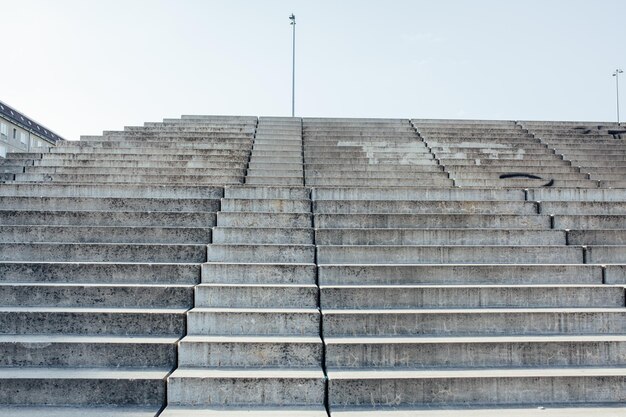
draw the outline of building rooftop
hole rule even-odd
[[[65,139],[51,130],[32,119],[3,102],[0,100],[0,116],[5,118],[17,124],[39,136],[40,136],[54,143],[60,140],[64,140]]]

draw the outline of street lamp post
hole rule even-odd
[[[291,116],[294,117],[295,115],[295,54],[296,48],[295,44],[296,28],[296,23],[295,16],[293,13],[289,16],[290,24],[292,27],[292,107]]]
[[[623,73],[623,70],[618,68],[615,71],[612,75],[616,78],[616,103],[617,119],[618,127],[620,124],[620,120],[619,99],[619,74]]]

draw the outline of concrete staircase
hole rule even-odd
[[[607,173],[587,174],[609,152],[575,153],[578,138],[568,136],[580,126],[567,123],[374,119],[315,119],[185,116],[67,144],[39,154],[13,154],[2,164],[6,182],[0,185],[0,278],[1,306],[0,415],[52,415],[200,417],[231,416],[461,416],[617,416],[626,414],[626,190]],[[597,149],[619,149],[606,124],[592,138]],[[531,174],[541,178],[501,177],[511,173]],[[551,143],[571,146],[569,154]]]

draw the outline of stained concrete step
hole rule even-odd
[[[123,212],[136,211],[181,212],[216,212],[220,210],[220,200],[195,198],[182,199],[174,198],[144,198],[86,197],[22,197],[0,196],[0,206],[3,210],[66,211],[119,211]]]
[[[81,197],[134,198],[203,198],[218,199],[223,197],[224,191],[223,187],[211,186],[161,185],[155,184],[146,185],[136,184],[74,184],[3,184],[0,188],[0,196],[7,196],[65,197]]]
[[[105,227],[83,226],[71,226],[67,225],[57,226],[0,226],[0,243],[30,243],[34,242],[59,243],[148,243],[171,244],[207,244],[211,242],[211,228],[154,227]]]
[[[117,284],[143,284],[194,285],[200,281],[201,269],[200,264],[112,263],[48,262],[22,262],[10,261],[8,262],[0,262],[0,282],[17,283],[94,283],[99,284],[106,283],[110,285]]]
[[[317,271],[315,263],[285,263],[279,264],[275,263],[271,264],[265,263],[247,263],[249,262],[235,263],[210,262],[202,264],[202,283],[252,284],[299,284],[304,285],[315,284]],[[2,271],[2,264],[0,264],[0,271]]]
[[[610,263],[617,264],[626,262],[626,246],[619,245],[609,246],[595,245],[586,247],[586,263],[597,263],[606,264]]]
[[[346,369],[371,368],[376,369],[405,368],[421,369],[488,368],[566,367],[614,366],[624,366],[626,359],[626,338],[622,335],[531,335],[524,336],[410,337],[328,337],[324,339],[326,350],[326,366],[335,369]]]
[[[545,215],[471,214],[440,214],[430,213],[408,214],[379,213],[375,214],[314,214],[314,224],[316,228],[451,228],[490,228],[495,229],[514,228],[537,229],[550,229],[550,217]]]
[[[551,368],[460,370],[392,370],[388,371],[356,370],[329,370],[329,400],[331,407],[360,406],[376,407],[391,406],[397,407],[408,406],[452,406],[485,405],[498,406],[502,405],[553,404],[590,404],[623,403],[626,396],[626,369],[622,367],[606,368]],[[594,389],[588,390],[591,385]]]
[[[183,334],[185,330],[185,313],[187,309],[127,308],[114,308],[56,307],[0,307],[0,334],[40,334],[107,335],[151,335],[170,336]]]
[[[321,245],[451,245],[566,245],[566,232],[554,230],[498,229],[410,229],[403,228],[396,229],[374,228],[370,229],[320,229],[315,231],[315,244]],[[569,240],[569,244],[581,244],[575,240]]]
[[[4,406],[0,405],[0,415],[5,415],[15,417],[38,417],[42,415],[53,417],[155,417],[160,409],[161,405],[143,406],[102,406],[94,407],[89,405],[83,406],[52,406],[48,405],[42,406]]]
[[[181,167],[174,168],[168,167],[127,167],[117,170],[120,174],[129,175],[150,175],[148,176],[160,175],[166,178],[178,175],[186,177],[207,175],[212,176],[245,176],[245,168],[241,167],[234,168],[218,167],[209,168]],[[111,174],[113,170],[109,167],[60,166],[31,166],[25,168],[25,173],[32,174],[98,174],[102,175]]]
[[[297,228],[285,227],[281,228],[271,227],[218,227],[213,229],[213,243],[218,244],[252,243],[257,244],[314,244],[314,232],[312,228]]]
[[[624,333],[626,309],[622,308],[524,308],[418,309],[387,309],[353,310],[322,309],[324,320],[324,337],[333,336],[432,336],[441,337],[445,336],[532,335],[597,334]]]
[[[606,404],[597,405],[583,404],[555,405],[535,407],[529,406],[499,406],[494,408],[472,407],[465,404],[459,407],[452,407],[434,408],[430,406],[419,408],[415,407],[396,409],[392,407],[383,409],[377,408],[373,411],[368,407],[357,409],[349,409],[335,408],[332,413],[332,417],[371,417],[375,416],[390,417],[497,417],[503,414],[512,417],[586,417],[590,416],[599,417],[620,417],[626,410],[626,406],[619,404],[614,405]],[[210,414],[188,414],[189,416],[202,417],[213,416]],[[180,414],[170,416],[175,417],[184,416]]]
[[[169,369],[155,368],[133,369],[124,369],[106,368],[102,369],[76,368],[0,368],[0,405],[42,405],[113,406],[158,406],[163,403],[166,393],[166,379]]]
[[[353,188],[347,187],[319,187],[312,190],[312,200],[383,200],[438,201],[445,200],[466,201],[470,200],[473,201],[480,200],[484,201],[525,200],[525,194],[523,190],[515,189],[467,189],[432,187],[395,187],[391,189],[387,187]],[[540,198],[532,198],[532,200],[543,200]],[[624,194],[624,201],[626,201],[626,191]]]
[[[551,181],[551,179],[496,179],[492,180],[486,179],[471,179],[455,179],[454,182],[455,186],[464,187],[520,187],[524,188],[537,187],[543,187]],[[557,187],[588,188],[597,188],[599,185],[597,181],[589,180],[569,180],[553,179],[552,186]]]
[[[101,368],[148,367],[171,368],[175,366],[177,358],[176,344],[179,336],[119,336],[109,335],[103,336],[81,335],[0,335],[0,370],[4,367],[20,367],[24,368],[39,367]]]
[[[318,337],[310,336],[216,336],[188,335],[180,341],[178,351],[178,366],[183,367],[200,367],[275,368],[318,367],[322,362],[322,340]]]
[[[177,368],[168,378],[167,402],[169,406],[182,406],[186,405],[205,406],[255,406],[313,406],[322,407],[324,403],[325,379],[321,369],[229,369],[225,368],[211,369]]]
[[[354,172],[380,172],[392,172],[400,169],[405,172],[443,172],[444,170],[442,166],[438,165],[399,165],[353,164],[345,164],[337,165],[321,163],[316,164],[304,163],[304,169],[309,173],[323,173],[328,171],[333,172],[341,172],[345,171]]]
[[[305,182],[306,186],[331,186],[335,185],[340,186],[360,186],[364,187],[379,186],[389,186],[396,187],[421,185],[424,186],[453,186],[453,181],[447,178],[443,177],[416,178],[408,175],[408,178],[403,179],[399,178],[354,178],[342,177],[332,178],[328,177],[322,178],[312,178],[306,177]]]
[[[524,214],[529,215],[538,213],[538,204],[534,202],[510,201],[453,201],[447,200],[415,201],[389,200],[391,201],[377,200],[320,200],[313,202],[313,213],[320,214],[393,213],[398,214],[434,213],[449,214],[455,213],[460,214]],[[624,204],[624,212],[626,215],[626,204]]]
[[[319,265],[319,285],[406,285],[410,284],[429,285],[457,284],[466,285],[491,285],[570,284],[603,284],[602,268],[593,265],[535,264],[512,265],[500,264],[476,264],[472,265],[462,264],[396,264],[378,265],[370,264],[330,265]],[[615,284],[625,272],[615,268],[610,274]]]
[[[249,212],[272,213],[310,213],[311,209],[311,201],[308,199],[243,199],[223,198],[221,201],[221,212]]]
[[[412,245],[392,246],[356,245],[352,246],[325,245],[317,247],[317,263],[322,264],[351,264],[358,263],[369,264],[392,263],[408,264],[425,263],[429,264],[440,263],[457,263],[480,264],[500,263],[511,264],[538,263],[543,264],[568,264],[583,263],[583,251],[582,247],[566,246],[506,246],[502,245],[494,246],[434,246]],[[587,259],[593,260],[604,259],[600,253],[595,258],[587,255]],[[626,255],[626,247],[623,250]]]
[[[561,229],[619,229],[626,228],[626,215],[582,215],[558,215],[554,217],[554,227]]]
[[[169,176],[155,175],[134,175],[80,174],[34,174],[24,173],[15,175],[15,182],[65,182],[88,183],[127,183],[148,184],[152,183],[159,184],[167,183],[176,184],[213,184],[217,185],[226,184],[239,184],[243,183],[244,175],[204,175],[200,176],[184,175],[173,175]]]
[[[88,160],[93,161],[118,160],[163,161],[165,165],[170,161],[202,161],[206,163],[214,162],[223,162],[225,161],[246,163],[249,159],[247,154],[224,156],[226,155],[212,155],[196,151],[190,151],[183,153],[179,151],[160,152],[150,152],[135,150],[132,153],[125,149],[123,152],[115,153],[91,153],[75,152],[62,153],[58,152],[54,153],[37,154],[29,153],[13,153],[9,155],[13,159],[38,159],[43,158],[47,160]]]
[[[541,189],[532,189],[528,190],[528,199],[535,201],[619,201],[626,202],[626,189],[614,189],[610,190],[606,189],[566,189],[545,188]]]
[[[309,188],[299,187],[261,186],[230,186],[224,188],[224,198],[231,199],[283,199],[304,200],[309,199],[310,193]]]
[[[244,179],[246,184],[255,185],[274,185],[293,186],[304,185],[304,182],[302,176],[294,177],[285,176],[267,177],[258,177],[248,176]]]
[[[572,183],[572,181],[577,181],[588,180],[587,175],[582,173],[545,173],[540,175],[544,181],[544,183],[553,178],[556,186],[565,184],[566,185]],[[481,181],[488,180],[504,180],[499,176],[503,173],[496,172],[492,173],[486,172],[468,172],[458,171],[449,173],[451,178],[469,181],[470,180],[477,180]],[[509,180],[519,180],[517,181],[525,180],[530,182],[531,179],[527,178],[510,178]]]
[[[454,159],[438,158],[440,164],[447,167],[452,166],[462,167],[465,166],[504,166],[514,171],[532,170],[534,166],[541,167],[549,167],[553,166],[557,167],[564,166],[572,166],[570,162],[554,158],[546,159],[501,159],[481,158],[477,157],[470,159]]]
[[[192,335],[280,335],[303,336],[319,336],[320,314],[317,308],[212,308],[204,307],[202,308],[194,308],[187,313],[187,334]]]
[[[413,179],[426,180],[439,177],[443,178],[447,178],[446,174],[442,172],[434,172],[430,171],[426,172],[422,172],[413,170],[405,170],[400,167],[397,171],[322,171],[305,171],[305,175],[307,179],[313,179],[330,178],[334,179],[344,177],[351,180],[356,179],[405,179],[409,178]]]
[[[57,283],[21,283],[1,282],[0,287],[0,298],[4,307],[23,307],[27,306],[42,307],[78,307],[163,308],[188,308],[193,306],[193,287],[189,285],[172,285],[111,284],[107,283],[89,284]]]
[[[568,243],[572,245],[626,245],[626,230],[603,229],[605,230],[572,230],[568,231]]]
[[[29,166],[40,167],[71,168],[82,168],[109,169],[109,171],[113,168],[138,168],[161,169],[193,168],[200,169],[238,169],[242,170],[246,168],[246,161],[213,160],[209,161],[197,160],[181,160],[177,161],[173,160],[133,160],[111,159],[104,160],[94,159],[77,160],[71,159],[40,159],[31,161],[21,160]]]
[[[283,228],[304,228],[311,227],[313,223],[312,214],[305,212],[288,213],[282,212],[222,212],[217,213],[216,225],[219,227],[249,227],[260,228],[264,227]]]
[[[315,258],[315,245],[302,245],[260,244],[258,245],[241,243],[243,244],[213,244],[208,246],[207,251],[207,262],[250,262],[255,263],[259,262],[272,263],[313,263]]]
[[[317,308],[318,288],[312,284],[209,284],[202,283],[195,288],[194,307],[253,308]]]
[[[47,210],[43,211],[33,210],[0,210],[0,224],[7,226],[11,225],[56,226],[62,225],[66,226],[79,225],[119,227],[161,227],[165,224],[171,227],[210,227],[216,225],[216,214],[205,212],[159,212],[137,211],[126,212],[122,211],[89,211],[85,210],[73,211],[63,211]]]
[[[605,202],[601,201],[542,201],[539,205],[541,214],[546,214],[593,215],[626,215],[626,202],[616,201],[609,201]]]
[[[448,285],[444,286],[436,285],[336,285],[334,286],[321,286],[320,291],[320,303],[322,308],[336,309],[437,308],[488,308],[581,307],[623,307],[625,300],[623,286],[583,285]]]

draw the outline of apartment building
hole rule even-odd
[[[35,148],[45,146],[53,146],[64,139],[51,130],[30,118],[0,100],[0,157],[4,158],[8,152],[27,152]]]

